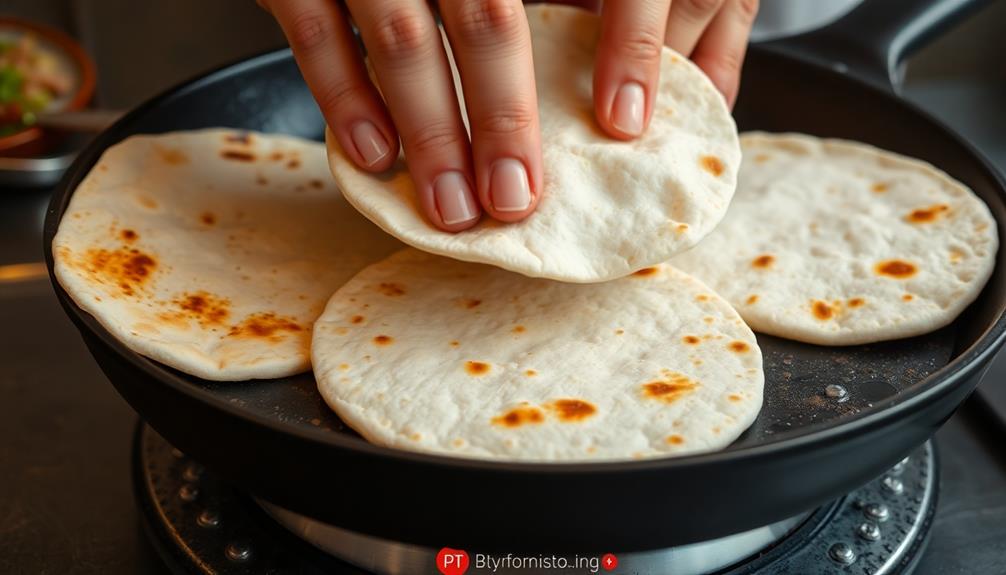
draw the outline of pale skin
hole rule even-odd
[[[421,207],[432,225],[449,232],[461,232],[487,216],[503,222],[518,222],[532,213],[540,200],[543,172],[530,34],[521,0],[344,0],[258,0],[279,22],[299,67],[338,144],[359,168],[376,173],[390,169],[403,147]],[[739,89],[741,68],[759,0],[606,0],[563,0],[601,13],[602,29],[594,73],[594,105],[597,124],[613,139],[631,140],[645,133],[655,105],[661,45],[666,45],[687,56],[704,71],[732,107]],[[460,74],[471,133],[470,141],[463,124],[447,57],[435,19],[434,8],[440,16]],[[358,28],[381,89],[380,94],[371,80],[349,22]]]

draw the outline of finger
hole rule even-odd
[[[475,199],[468,138],[461,117],[452,76],[439,30],[424,0],[349,0],[348,5],[361,34],[390,113],[399,132],[420,203],[430,221],[445,230],[458,231],[476,224],[482,211]]]
[[[464,2],[442,2],[441,14],[461,78],[471,133],[473,160],[479,198],[483,206],[494,218],[504,221],[517,221],[529,215],[537,205],[542,179],[541,145],[530,31],[521,0],[469,0]]]
[[[642,134],[649,122],[659,78],[659,69],[670,0],[639,0],[632,2],[605,2],[602,7],[602,30],[597,52],[597,59],[594,78],[594,100],[596,116],[602,128],[612,136],[622,139],[632,139]]]
[[[687,57],[691,54],[703,32],[723,5],[724,0],[674,0],[670,8],[665,36],[665,44],[671,48]]]
[[[752,26],[758,10],[758,0],[727,0],[721,10],[714,18],[699,41],[691,57],[698,66],[703,69],[724,96],[729,107],[733,107],[740,85],[740,75]]]
[[[275,16],[290,44],[301,73],[319,106],[326,122],[342,148],[357,165],[366,170],[381,171],[389,168],[398,156],[398,139],[395,129],[378,93],[368,77],[357,45],[345,15],[336,3],[328,0],[284,0],[270,2],[268,7]]]

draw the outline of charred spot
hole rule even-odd
[[[214,213],[209,212],[205,212],[200,215],[200,221],[204,224],[210,226],[215,225],[217,219]]]
[[[764,254],[757,257],[752,260],[752,266],[757,268],[766,269],[772,266],[775,260],[775,257],[769,254]]]
[[[245,162],[254,162],[257,158],[255,154],[244,150],[233,150],[229,149],[227,150],[223,150],[220,154],[222,158],[230,161]]]
[[[511,329],[511,331],[516,334],[527,332],[525,326],[521,325],[518,325]]]
[[[268,180],[265,176],[259,175],[256,179],[256,183],[260,185],[266,185],[268,184]]]
[[[405,294],[405,288],[399,284],[395,283],[380,283],[377,290],[384,295],[390,297],[400,296]]]
[[[637,271],[633,273],[634,276],[645,277],[656,275],[660,270],[656,267],[647,267]]]
[[[680,445],[685,442],[684,438],[680,435],[676,434],[672,434],[666,438],[666,443],[673,445]]]
[[[240,323],[231,328],[228,335],[232,337],[244,337],[278,339],[287,333],[299,332],[304,329],[292,318],[278,315],[272,312],[250,314]]]
[[[324,183],[321,180],[317,179],[313,179],[308,182],[309,186],[315,189],[321,189],[324,187]]]
[[[692,345],[698,345],[701,341],[699,337],[692,335],[687,335],[682,338],[682,340],[685,344]]]
[[[385,335],[377,335],[372,340],[375,345],[385,346],[393,343],[393,338],[389,336]]]
[[[481,305],[482,301],[478,299],[468,298],[464,298],[466,299],[462,299],[460,303],[462,307],[469,309],[473,309]]]
[[[479,376],[487,374],[490,370],[490,365],[484,362],[476,361],[465,361],[465,371],[469,374],[475,376]]]
[[[924,208],[920,208],[912,211],[904,218],[911,223],[930,223],[941,217],[939,216],[949,210],[949,206],[945,204],[939,204]]]
[[[811,311],[816,318],[823,321],[829,320],[835,316],[835,309],[825,301],[815,300],[811,304]]]
[[[460,345],[459,341],[455,340],[453,340],[450,342],[450,346],[453,347],[457,347]]]
[[[86,254],[86,267],[89,273],[101,283],[116,284],[124,295],[134,295],[135,291],[147,281],[157,266],[157,262],[151,256],[134,249],[107,250],[103,249],[91,249]]]
[[[852,308],[860,307],[865,304],[865,300],[862,298],[852,298],[848,300],[848,306]]]
[[[186,293],[177,298],[173,302],[188,318],[196,320],[203,326],[222,324],[228,318],[230,302],[226,299],[218,297],[204,291],[193,293]]]
[[[912,301],[915,297],[911,294],[907,294],[907,293],[902,295],[902,300],[906,302]]]
[[[289,169],[295,169],[300,168],[301,164],[300,160],[296,158],[292,158],[287,162],[286,167]]]
[[[359,324],[363,322],[365,320],[364,316],[360,315],[356,315],[351,318],[351,323],[355,324]]]
[[[597,408],[589,402],[578,399],[558,399],[545,406],[555,413],[556,417],[561,421],[566,422],[572,422],[581,421],[592,416],[597,412]]]
[[[750,349],[750,345],[745,342],[738,340],[736,340],[731,342],[728,346],[730,350],[736,353],[747,353]]]
[[[683,374],[668,372],[667,379],[661,380],[657,380],[646,383],[642,386],[644,396],[662,401],[666,403],[673,403],[685,395],[695,390],[698,386],[697,382],[693,381]]]
[[[718,157],[710,155],[705,155],[700,158],[700,164],[703,169],[713,175],[718,177],[721,176],[724,171],[724,166],[722,161]]]
[[[512,409],[503,414],[492,419],[492,423],[494,424],[512,428],[527,424],[538,424],[544,422],[544,414],[539,408],[528,406],[521,406]]]
[[[902,260],[894,259],[878,262],[874,267],[875,273],[896,279],[905,279],[917,274],[917,267],[913,264]]]
[[[126,243],[131,243],[137,240],[139,236],[134,230],[130,229],[125,229],[120,232],[120,236]]]

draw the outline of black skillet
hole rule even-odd
[[[924,337],[876,345],[828,349],[760,336],[766,367],[766,403],[755,425],[723,452],[656,461],[554,465],[472,461],[403,452],[370,445],[351,432],[323,405],[310,374],[281,380],[223,384],[190,378],[131,352],[77,306],[53,279],[58,297],[111,382],[141,416],[174,445],[245,490],[294,511],[352,530],[425,546],[558,552],[654,549],[709,539],[772,523],[814,508],[871,480],[929,438],[975,388],[1003,340],[1006,254],[999,252],[997,271],[980,297],[953,325]],[[867,1],[841,21],[811,36],[750,48],[736,114],[741,130],[794,131],[859,140],[932,162],[973,188],[991,207],[1002,238],[1006,213],[1004,181],[966,141],[892,92],[887,73],[919,41],[982,3],[959,0]],[[322,120],[287,50],[260,56],[214,72],[172,90],[144,104],[97,138],[81,155],[55,192],[45,225],[45,254],[52,272],[51,242],[72,192],[106,147],[132,134],[225,125],[322,139]],[[824,392],[829,383],[848,389],[845,402]]]

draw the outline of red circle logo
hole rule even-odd
[[[610,553],[602,555],[601,562],[602,567],[607,571],[610,571],[618,567],[618,561],[616,556]]]

